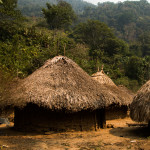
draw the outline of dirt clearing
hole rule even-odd
[[[45,133],[48,135],[46,135],[39,133],[28,133],[15,131],[13,128],[13,124],[10,125],[10,127],[4,125],[0,125],[0,149],[5,150],[60,150],[150,150],[150,131],[147,127],[133,126],[131,125],[138,124],[127,118],[125,119],[120,119],[109,121],[107,121],[107,124],[113,124],[114,128],[101,129],[100,131],[78,132],[65,132],[59,133],[51,132]],[[127,124],[131,124],[130,128]]]

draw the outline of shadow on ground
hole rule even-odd
[[[114,128],[109,131],[110,133],[111,134],[115,136],[128,138],[133,139],[142,139],[149,138],[150,136],[150,128],[146,127],[116,127],[118,128]]]
[[[40,132],[20,132],[15,130],[13,126],[10,127],[5,125],[0,127],[0,149],[15,150],[37,150],[48,149],[48,145],[45,142],[47,140],[46,137],[44,142],[43,143],[43,138],[42,140],[43,134]]]
[[[33,135],[31,136],[36,135],[41,135],[45,133],[43,132],[23,132],[15,130],[13,126],[2,126],[4,127],[0,127],[0,136],[24,136],[29,135],[27,136]]]

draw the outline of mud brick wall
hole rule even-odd
[[[65,111],[54,111],[40,107],[34,104],[29,104],[23,109],[21,109],[15,108],[15,115],[14,122],[14,126],[17,130],[28,131],[33,131],[37,130],[42,131],[83,131],[96,130],[100,128],[101,118],[101,114],[97,115],[96,113],[100,111],[83,111],[75,113],[65,113]]]
[[[127,106],[123,106],[119,107],[119,106],[114,107],[116,106],[112,106],[107,108],[106,109],[106,120],[121,119],[122,119],[128,116],[128,107]]]

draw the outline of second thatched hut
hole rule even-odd
[[[150,128],[150,80],[146,82],[137,93],[133,100],[132,105],[131,103],[131,108],[130,117],[135,121],[140,122],[144,122],[148,123],[148,124]]]
[[[115,119],[124,118],[128,116],[129,112],[128,113],[129,106],[131,103],[133,98],[133,94],[131,94],[117,87],[113,81],[104,73],[103,68],[102,69],[102,70],[97,72],[92,75],[93,76],[91,77],[103,86],[107,88],[107,90],[111,91],[112,95],[114,95],[114,96],[119,98],[119,102],[117,103],[113,103],[107,107],[105,108],[106,112],[106,120],[110,120]]]

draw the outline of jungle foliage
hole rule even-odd
[[[47,9],[45,8],[42,9],[42,11],[44,15],[44,17],[45,17],[50,28],[50,29],[54,30],[52,29],[57,29],[66,28],[70,25],[72,24],[73,20],[75,20],[76,16],[74,10],[73,12],[72,6],[68,3],[64,1],[59,1],[56,6],[55,4],[52,5],[48,3],[45,5],[47,5]]]
[[[45,9],[43,5],[43,17],[27,17],[25,18],[17,8],[17,0],[11,0],[3,0],[0,3],[0,42],[0,79],[12,77],[24,78],[41,66],[48,59],[58,55],[65,55],[73,60],[77,63],[89,74],[96,72],[98,67],[101,67],[104,63],[104,70],[107,75],[110,76],[117,85],[122,84],[135,91],[145,82],[150,79],[150,31],[147,26],[146,32],[140,29],[140,26],[136,29],[138,34],[137,37],[131,40],[125,40],[125,38],[120,38],[123,34],[121,35],[121,30],[120,26],[114,24],[115,29],[102,21],[95,18],[91,19],[89,16],[85,17],[85,8],[82,13],[77,14],[77,10],[75,11],[78,17],[78,22],[73,22],[75,14],[70,4],[66,2],[61,1],[57,3],[48,3]],[[92,5],[90,14],[97,15],[91,12],[98,9],[103,4],[100,4],[96,7]],[[69,6],[69,10],[62,6],[62,11],[56,11],[61,3],[66,5],[64,6]],[[113,11],[109,12],[110,8],[104,13],[107,14],[114,15]],[[105,3],[110,5],[115,6],[112,10],[115,10],[118,4]],[[138,3],[143,3],[144,7],[146,2],[142,0]],[[50,16],[54,13],[57,12],[57,15]],[[62,23],[57,24],[59,19]],[[123,6],[127,3],[121,3]],[[148,16],[148,13],[142,17]],[[127,32],[128,28],[123,31]],[[116,36],[119,32],[120,36]],[[123,24],[123,21],[118,22]],[[45,1],[45,3],[49,1]]]

